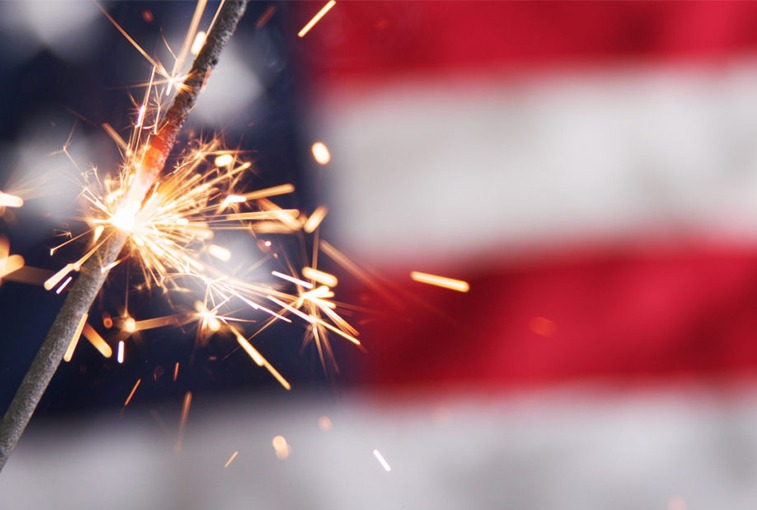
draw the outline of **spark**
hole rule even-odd
[[[73,336],[63,357],[64,361],[69,362],[71,360],[86,322],[88,315],[86,312],[82,317],[75,331]]]
[[[138,330],[137,329],[136,322],[134,318],[132,317],[126,317],[123,322],[123,331],[127,332],[128,333],[133,333]]]
[[[18,196],[10,194],[5,193],[0,190],[0,207],[4,207],[19,208],[23,206],[24,202],[22,198]]]
[[[202,31],[196,33],[196,35],[193,43],[190,50],[190,53],[195,56],[199,54],[205,43],[206,37],[206,33]]]
[[[238,343],[258,366],[265,367],[286,390],[291,390],[291,385],[252,345],[237,329],[232,326],[229,328],[235,336]]]
[[[333,287],[337,286],[338,282],[336,276],[326,272],[306,266],[302,268],[302,273],[304,277],[314,281],[328,287]]]
[[[54,287],[67,276],[70,272],[74,270],[74,264],[69,263],[52,276],[45,281],[43,285],[44,289],[49,291]]]
[[[255,26],[258,31],[265,26],[277,10],[276,6],[273,5],[268,7],[264,13],[260,16],[256,22]]]
[[[237,456],[239,452],[238,451],[234,451],[224,465],[224,469],[228,468],[229,466],[234,460]]]
[[[309,289],[313,289],[313,284],[307,282],[295,277],[274,270],[271,273],[272,275],[277,277],[291,282],[301,287]]]
[[[469,284],[465,281],[416,271],[415,271],[410,273],[411,279],[417,282],[436,286],[463,293],[469,292],[470,288]]]
[[[245,200],[254,200],[287,194],[295,192],[295,186],[291,184],[284,184],[258,190],[244,194]]]
[[[178,377],[180,365],[180,363],[176,361],[173,374],[173,381],[176,382]]]
[[[109,358],[113,355],[112,349],[110,346],[94,328],[87,323],[85,323],[82,334],[105,358]]]
[[[73,280],[73,276],[68,276],[64,281],[56,290],[56,294],[61,294],[61,293],[68,285]]]
[[[208,247],[208,253],[212,256],[222,261],[227,262],[231,259],[231,252],[227,249],[217,245],[213,244]]]
[[[336,2],[335,0],[331,0],[323,7],[318,12],[298,33],[298,37],[302,38],[335,6]]]
[[[309,234],[314,232],[318,228],[325,217],[328,211],[328,209],[324,206],[319,206],[310,216],[306,221],[303,226],[303,231]]]
[[[374,455],[384,469],[385,471],[389,472],[391,471],[391,467],[378,449],[374,449],[373,452]]]
[[[316,162],[321,165],[325,165],[329,163],[331,159],[331,155],[329,149],[324,143],[319,141],[312,144],[311,149],[312,154]]]
[[[205,32],[199,31],[199,23],[206,1],[199,1],[181,50],[175,54],[171,71],[154,59],[105,12],[106,16],[153,67],[142,97],[133,100],[135,120],[128,135],[119,133],[107,123],[102,126],[121,152],[123,159],[118,170],[101,178],[95,169],[85,174],[81,196],[87,205],[83,218],[89,230],[69,237],[51,250],[51,255],[69,244],[88,242],[83,255],[68,263],[44,282],[45,289],[60,292],[75,278],[73,274],[115,234],[128,237],[121,258],[102,270],[106,271],[120,264],[128,268],[137,267],[140,279],[131,274],[126,278],[139,282],[125,292],[127,302],[132,291],[159,291],[167,296],[176,313],[160,317],[137,320],[126,312],[113,315],[119,330],[110,332],[112,341],[117,340],[116,361],[123,364],[126,338],[142,330],[196,323],[198,341],[203,341],[216,332],[232,332],[238,344],[257,365],[263,367],[288,391],[292,386],[252,344],[240,323],[255,322],[244,311],[268,314],[261,331],[274,321],[304,320],[307,326],[305,343],[314,340],[324,365],[332,358],[328,335],[336,334],[359,346],[357,331],[342,317],[333,290],[338,281],[335,275],[317,269],[318,231],[328,211],[324,206],[317,207],[308,218],[300,209],[285,208],[276,203],[277,197],[295,192],[295,187],[288,183],[257,189],[243,189],[255,175],[250,162],[243,161],[239,152],[225,148],[218,137],[192,140],[171,166],[154,180],[148,178],[164,156],[154,143],[165,120],[162,113],[168,97],[181,82],[183,61],[201,45]],[[235,268],[232,273],[218,262],[229,262],[236,253],[214,241],[220,231],[236,231],[255,237],[262,256],[248,268]],[[272,250],[271,240],[256,238],[261,234],[296,234],[301,240],[306,233],[315,239],[313,261],[300,270],[283,252]],[[254,268],[273,260],[286,266],[270,272],[280,281],[269,284],[250,280]],[[85,337],[108,358],[114,351],[95,329],[86,324]],[[313,157],[321,164],[327,164],[331,153],[322,141],[312,145]],[[311,29],[335,4],[332,0],[310,21],[301,36]],[[102,327],[110,330],[115,324],[109,312],[102,313]],[[178,377],[179,363],[175,364],[174,381]],[[276,9],[269,9],[264,16],[271,17]]]
[[[124,342],[125,341],[121,340],[118,342],[117,351],[117,361],[119,364],[123,364],[124,358]]]
[[[112,318],[109,313],[106,311],[102,313],[102,318],[103,326],[107,329],[109,329],[113,327],[113,322]]]
[[[132,332],[154,329],[166,326],[175,326],[179,325],[176,315],[170,315],[149,319],[145,319],[137,321],[134,321],[133,330]]]
[[[134,385],[129,394],[125,400],[123,404],[123,408],[124,407],[128,406],[141,382],[141,378],[139,378]]]
[[[191,391],[187,391],[185,394],[183,403],[182,408],[177,441],[175,447],[175,451],[178,452],[182,451],[183,447],[183,440],[184,432],[186,425],[191,404],[192,399],[192,395]]]
[[[289,457],[291,453],[291,448],[284,436],[278,435],[273,438],[272,443],[276,455],[279,459],[283,460]]]

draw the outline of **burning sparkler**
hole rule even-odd
[[[82,335],[106,357],[114,355],[109,343],[88,321],[88,310],[110,271],[125,261],[138,261],[144,288],[183,293],[200,290],[201,298],[194,301],[194,311],[138,320],[126,310],[117,315],[103,314],[104,328],[118,327],[116,356],[117,363],[123,363],[126,337],[143,330],[195,322],[199,342],[220,331],[228,332],[257,365],[265,368],[287,390],[292,386],[253,345],[240,323],[244,321],[229,310],[244,307],[269,316],[258,332],[275,321],[291,322],[293,316],[307,323],[306,342],[313,341],[323,365],[336,367],[328,336],[333,333],[359,346],[358,333],[338,312],[333,289],[338,283],[337,277],[318,268],[319,252],[329,253],[330,246],[318,239],[318,228],[328,212],[321,206],[310,215],[278,206],[272,199],[295,191],[290,183],[246,192],[242,187],[248,183],[251,164],[242,160],[238,153],[222,148],[220,138],[193,142],[169,172],[166,165],[179,133],[221,51],[245,9],[245,0],[228,0],[222,4],[207,33],[198,30],[205,2],[200,0],[183,45],[171,72],[147,54],[104,10],[105,15],[153,67],[142,101],[136,104],[136,120],[127,141],[108,125],[103,126],[122,152],[124,162],[116,178],[102,177],[94,170],[87,174],[82,196],[89,206],[85,219],[89,229],[52,249],[51,254],[76,241],[89,240],[85,253],[45,280],[44,288],[69,295],[0,426],[0,470],[4,465],[61,359],[70,361]],[[233,258],[233,251],[214,240],[217,232],[234,230],[250,234],[306,234],[315,236],[310,264],[299,271],[288,260],[286,272],[272,271],[272,275],[295,286],[295,293],[283,292],[277,286],[233,275],[217,267]],[[321,141],[312,148],[317,161],[325,165],[331,157]],[[0,207],[17,207],[22,204],[14,196],[0,193]],[[188,74],[181,75],[182,64],[189,54],[198,54]],[[183,430],[192,396],[188,391],[180,424]],[[308,30],[334,5],[333,0],[309,23]],[[139,378],[123,404],[128,405],[140,384]],[[272,257],[268,255],[251,265],[250,272]],[[5,256],[5,267],[19,261]],[[168,109],[164,100],[176,92]],[[14,269],[0,271],[0,277]],[[179,366],[177,362],[174,372],[175,381]]]
[[[119,183],[124,191],[115,198],[120,199],[110,218],[109,224],[96,229],[95,244],[87,254],[69,267],[64,274],[74,270],[80,273],[49,332],[0,425],[0,469],[4,465],[27,424],[59,363],[71,343],[76,341],[86,322],[86,315],[109,271],[117,261],[123,247],[129,237],[132,224],[141,210],[143,202],[161,173],[178,135],[197,98],[202,85],[217,62],[221,51],[233,32],[246,7],[246,1],[227,0],[221,7],[208,34],[206,42],[174,99],[172,105],[154,126],[153,132],[136,152],[127,153],[126,178]],[[156,64],[153,69],[162,70],[162,66]],[[142,127],[137,125],[138,133],[142,134]]]

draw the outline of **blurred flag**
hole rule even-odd
[[[369,339],[359,378],[378,385],[457,390],[461,388],[501,389],[579,380],[648,381],[684,376],[705,377],[751,374],[757,366],[757,35],[757,4],[736,2],[341,2],[309,33],[306,47],[315,86],[316,135],[331,148],[332,162],[322,171],[328,183],[331,228],[345,252],[390,276],[390,289],[400,289],[400,306],[377,303],[373,324],[364,329]],[[412,270],[468,281],[470,292],[456,292],[410,280]]]

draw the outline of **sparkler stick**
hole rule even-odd
[[[109,269],[117,259],[128,238],[128,233],[112,228],[111,236],[102,245],[81,267],[79,276],[64,302],[39,351],[35,357],[0,425],[0,472],[4,466],[27,425],[69,345],[107,277]],[[126,204],[136,204],[138,208],[160,174],[183,126],[196,102],[202,88],[210,73],[217,63],[222,50],[233,33],[246,8],[246,0],[226,0],[221,7],[206,38],[205,44],[195,60],[189,73],[167,112],[157,134],[152,138],[126,197]]]

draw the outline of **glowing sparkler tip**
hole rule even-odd
[[[113,226],[125,232],[132,232],[136,222],[136,216],[139,211],[139,204],[135,202],[128,202],[126,205],[119,207],[111,217],[109,221]]]

